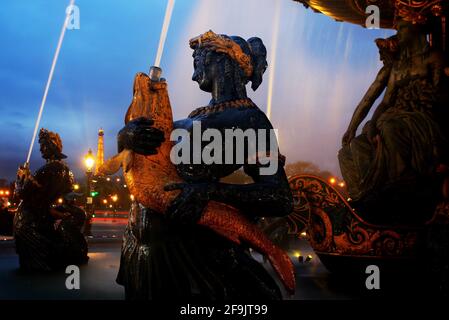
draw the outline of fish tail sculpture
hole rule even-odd
[[[124,176],[129,190],[136,200],[145,206],[163,214],[173,200],[180,192],[179,190],[165,191],[164,186],[168,184],[184,182],[177,174],[176,168],[170,159],[170,152],[173,144],[170,140],[170,135],[173,129],[173,117],[167,89],[167,83],[163,81],[152,81],[149,76],[143,73],[138,73],[135,77],[133,99],[125,117],[125,123],[140,117],[150,118],[154,120],[154,126],[164,132],[165,140],[159,148],[157,154],[146,156],[138,154],[126,149],[105,162],[99,169],[99,173],[105,175],[111,175],[115,173],[122,167]],[[296,286],[294,268],[289,256],[281,249],[272,243],[261,230],[247,219],[235,208],[219,202],[210,201],[206,207],[203,214],[197,223],[210,229],[237,244],[244,242],[252,248],[267,257],[288,292],[293,294]]]

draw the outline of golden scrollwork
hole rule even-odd
[[[396,18],[418,24],[424,24],[427,22],[429,15],[439,16],[443,13],[443,0],[395,0]]]
[[[352,209],[347,201],[335,189],[320,178],[308,175],[299,175],[288,178],[295,200],[295,209],[290,223],[298,225],[294,229],[300,232],[307,230],[312,248],[318,253],[360,257],[410,257],[415,255],[419,235],[424,226],[395,226],[380,226],[371,224],[365,221]]]

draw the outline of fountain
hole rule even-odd
[[[446,18],[448,14],[448,7],[442,0],[397,1],[333,0],[296,0],[315,11],[339,20],[363,25],[366,17],[364,8],[369,4],[379,4],[383,13],[381,25],[385,28],[397,28],[397,35],[376,41],[384,64],[373,83],[357,107],[343,141],[343,147],[339,154],[340,165],[352,199],[345,199],[338,191],[325,181],[316,177],[304,175],[292,176],[289,181],[295,200],[294,213],[288,217],[289,223],[300,233],[305,231],[309,234],[312,247],[329,270],[337,272],[360,271],[366,265],[376,265],[393,272],[436,270],[436,282],[442,281],[440,288],[447,290],[447,256],[447,228],[449,224],[449,174],[446,154],[447,128],[447,95],[448,75],[443,56],[448,58]],[[376,99],[386,91],[372,118],[364,127],[361,135],[356,136],[357,129]],[[422,261],[422,256],[431,256],[432,262],[428,259]],[[398,145],[398,137],[404,138]],[[426,133],[419,131],[425,127]],[[410,134],[405,139],[404,133]],[[394,122],[394,128],[389,126]]]

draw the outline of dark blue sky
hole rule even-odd
[[[374,77],[379,67],[377,50],[373,42],[375,38],[389,35],[389,31],[379,30],[373,31],[347,24],[338,23],[324,16],[315,14],[290,0],[177,0],[161,65],[169,84],[169,89],[176,119],[184,117],[194,108],[208,103],[209,97],[190,80],[192,69],[191,51],[188,47],[188,39],[210,29],[218,33],[235,34],[245,37],[260,36],[271,53],[275,7],[281,6],[273,102],[273,125],[280,130],[280,148],[290,161],[301,160],[314,161],[323,168],[338,172],[336,156],[340,140],[355,106]],[[69,156],[67,161],[77,176],[82,175],[82,157],[90,147],[96,152],[96,132],[101,127],[105,129],[106,157],[116,153],[115,135],[123,125],[124,114],[131,100],[133,77],[137,71],[147,71],[154,61],[166,4],[166,0],[136,0],[118,1],[78,0],[82,27],[78,30],[67,31],[43,116],[41,126],[60,133],[64,143],[64,153]],[[64,0],[2,0],[0,14],[0,178],[13,179],[18,165],[24,162],[44,88],[68,2]],[[250,97],[265,111],[266,106],[268,71],[264,83],[257,92],[249,92]],[[33,171],[42,163],[36,143],[31,164]]]

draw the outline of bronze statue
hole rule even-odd
[[[149,155],[148,159],[153,159],[158,182],[152,177],[134,176],[139,182],[136,186],[137,201],[132,207],[123,245],[120,269],[117,281],[125,286],[126,297],[130,299],[199,298],[205,300],[228,299],[242,297],[256,297],[268,299],[281,299],[281,293],[275,282],[262,266],[249,255],[248,246],[254,246],[254,242],[249,241],[249,245],[239,240],[260,240],[260,234],[249,234],[253,239],[245,239],[247,221],[264,215],[281,216],[288,214],[292,207],[292,200],[282,163],[275,174],[264,176],[259,173],[260,164],[177,164],[177,174],[172,172],[170,160],[167,153],[172,146],[166,142],[169,136],[167,128],[183,128],[191,132],[194,121],[201,121],[202,129],[212,128],[223,131],[227,128],[272,129],[271,124],[262,111],[247,97],[245,85],[251,80],[254,91],[260,85],[266,66],[266,50],[260,38],[252,38],[247,41],[239,37],[229,37],[208,32],[189,41],[194,53],[194,69],[193,80],[197,81],[201,89],[212,93],[212,99],[208,106],[196,109],[185,119],[171,123],[171,110],[167,99],[156,104],[153,120],[138,118],[147,104],[140,104],[146,100],[151,101],[151,90],[165,90],[166,84],[150,81],[146,75],[138,74],[136,78],[133,103],[128,111],[127,118],[128,122],[118,135],[119,151],[132,151],[132,159],[121,155],[124,171],[139,169],[138,161]],[[244,185],[221,184],[220,179],[243,167],[255,183]],[[205,227],[199,224],[209,221],[215,205],[222,212],[214,217],[231,223],[218,234],[216,221]],[[165,187],[166,195],[162,189],[150,196],[145,192],[146,178],[154,182],[153,188],[163,187],[161,183],[174,183]],[[233,227],[241,228],[238,241],[229,240]],[[155,206],[154,197],[160,197],[160,207]],[[237,210],[243,217],[237,215]],[[159,97],[167,94],[163,92]]]
[[[74,181],[72,173],[62,159],[67,158],[62,152],[62,141],[58,134],[41,128],[39,135],[39,143],[42,156],[47,162],[32,175],[28,166],[19,167],[16,183],[16,195],[21,201],[14,219],[14,236],[21,269],[30,271],[49,271],[64,267],[71,264],[80,264],[87,262],[87,247],[84,237],[80,236],[80,229],[85,218],[84,211],[70,209],[55,206],[56,200],[71,192]],[[56,227],[56,222],[60,223]]]
[[[445,97],[446,77],[444,72],[445,62],[441,53],[432,49],[427,41],[425,26],[401,20],[398,24],[396,35],[388,39],[377,41],[384,66],[356,109],[346,133],[343,138],[343,147],[339,153],[340,167],[355,207],[374,219],[385,218],[389,221],[424,221],[431,217],[440,198],[441,182],[437,172],[441,166],[448,163],[446,135],[441,124],[446,120],[447,97]],[[355,137],[357,130],[376,100],[385,89],[385,93],[371,120],[366,123],[361,135]],[[381,218],[382,213],[386,216]]]

